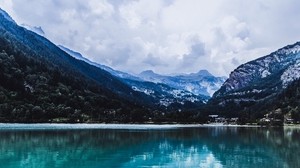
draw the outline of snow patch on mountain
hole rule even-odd
[[[229,77],[224,83],[220,89],[214,94],[213,98],[222,98],[226,99],[230,101],[234,99],[242,101],[259,101],[267,99],[279,93],[284,89],[291,83],[296,80],[300,78],[300,42],[295,43],[282,48],[268,55],[249,62],[242,65],[237,68],[231,73]]]
[[[150,95],[154,94],[154,91],[149,89],[141,88],[135,87],[137,86],[132,86],[132,89],[135,91],[142,92],[148,95]]]
[[[300,78],[300,60],[296,60],[298,61],[293,65],[288,68],[281,76],[282,84],[285,89],[288,85],[289,84],[294,81]]]
[[[298,44],[292,47],[289,47],[289,46],[286,48],[281,49],[276,52],[279,54],[286,54],[287,55],[292,54],[296,54],[300,52],[300,44]]]
[[[297,65],[293,66],[296,60],[300,59],[300,42],[290,45],[276,51],[266,56],[247,63],[240,66],[231,73],[229,78],[226,80],[221,88],[216,94],[217,96],[233,91],[243,88],[250,85],[254,82],[257,82],[265,78],[276,75],[282,75],[281,79],[283,82],[283,86],[286,87],[289,83],[298,78]]]
[[[144,71],[138,75],[141,78],[146,81],[148,81],[156,83],[161,83],[180,90],[184,90],[189,92],[195,95],[199,95],[212,96],[216,90],[217,91],[220,88],[226,79],[225,77],[215,77],[206,70],[200,70],[199,72],[195,73],[177,75],[171,76],[173,75],[162,75],[154,73],[152,70],[146,70],[148,71]]]
[[[174,101],[169,99],[161,99],[159,103],[161,103],[159,104],[166,107],[170,106],[173,102],[174,104]]]
[[[193,85],[189,84],[188,83],[185,87],[186,90],[190,92],[194,92],[192,91],[196,88],[194,88]]]
[[[225,80],[225,77],[224,79],[223,77],[224,80],[221,80],[217,82],[212,83],[207,81],[203,81],[199,83],[203,88],[206,88],[207,93],[208,91],[209,96],[213,96],[213,95],[216,91],[217,90],[221,87]]]
[[[264,78],[270,75],[271,73],[267,70],[266,69],[262,71],[261,76],[263,78]]]
[[[166,106],[166,107],[173,103],[177,103],[184,104],[185,101],[195,102],[198,101],[205,102],[207,99],[207,97],[200,97],[189,92],[183,90],[179,90],[171,87],[161,85],[159,79],[159,82],[155,83],[151,79],[150,81],[152,84],[132,75],[119,71],[113,69],[104,65],[98,64],[89,60],[83,56],[78,52],[76,52],[63,46],[59,45],[58,47],[70,55],[79,60],[81,60],[104,70],[119,78],[124,82],[128,84],[135,91],[140,92],[152,97],[157,100],[158,100],[158,105]],[[152,71],[145,71],[144,74],[150,78],[150,77],[155,76],[155,78],[158,78],[162,76],[156,74]]]

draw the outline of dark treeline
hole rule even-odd
[[[179,112],[175,104],[166,110],[156,110],[138,104],[128,100],[122,99],[110,91],[101,87],[98,83],[81,75],[65,69],[55,65],[55,63],[33,54],[18,50],[18,43],[8,44],[2,39],[0,43],[0,122],[124,122],[145,122],[149,121],[158,122],[198,122],[202,119],[196,111],[188,112],[183,111]]]

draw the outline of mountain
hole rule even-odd
[[[300,42],[282,48],[268,55],[249,62],[242,65],[237,68],[231,73],[229,78],[225,81],[221,88],[215,93],[211,101],[216,105],[222,106],[223,111],[230,111],[230,113],[241,112],[246,112],[256,117],[261,117],[265,114],[267,110],[276,106],[276,101],[279,95],[286,91],[290,84],[299,79],[300,75]]]
[[[156,100],[156,103],[164,108],[171,109],[176,110],[180,109],[188,109],[200,107],[204,106],[206,102],[207,102],[209,98],[208,96],[200,95],[195,95],[190,92],[184,90],[178,89],[171,87],[168,85],[159,83],[155,83],[147,81],[141,81],[126,79],[124,79],[124,82],[131,86],[133,90],[144,93],[150,96],[155,100]],[[175,109],[174,108],[176,105]]]
[[[261,58],[255,60],[247,63],[240,66],[231,73],[229,78],[225,82],[222,86],[219,91],[215,93],[214,97],[221,97],[225,95],[245,95],[249,93],[253,93],[257,92],[260,93],[264,93],[270,91],[270,94],[278,92],[285,88],[292,82],[300,77],[300,41],[292,45],[289,45],[270,54]]]
[[[200,71],[196,73],[177,75],[171,76],[167,75],[163,75],[157,74],[150,70],[149,70],[141,72],[138,76],[139,77],[147,81],[151,81],[157,83],[161,83],[177,89],[183,90],[191,93],[195,95],[197,95],[212,96],[214,92],[218,90],[224,82],[226,78],[224,77],[216,77],[211,74],[206,70],[200,70]]]
[[[60,48],[75,58],[83,61],[107,71],[108,72],[117,77],[122,81],[127,84],[135,91],[143,93],[151,97],[153,101],[157,107],[161,106],[166,107],[172,106],[172,104],[180,104],[180,106],[186,106],[186,104],[195,103],[191,106],[194,107],[198,104],[198,105],[202,105],[208,100],[208,96],[199,95],[195,95],[187,91],[174,88],[167,85],[158,83],[154,83],[151,81],[146,81],[138,77],[119,71],[113,69],[107,66],[96,63],[89,60],[83,56],[78,52],[72,50],[63,46],[59,45]]]
[[[83,56],[78,52],[72,50],[68,48],[61,45],[58,45],[58,47],[70,55],[79,60],[81,60],[91,65],[95,66],[104,70],[108,72],[117,77],[122,78],[130,79],[135,80],[141,80],[141,79],[137,77],[124,72],[118,71],[111,68],[107,66],[96,63],[91,61],[85,57]]]
[[[113,120],[118,121],[123,121],[137,120],[143,118],[149,114],[144,105],[152,106],[152,102],[151,97],[143,93],[134,91],[132,88],[111,74],[99,68],[82,61],[75,59],[45,38],[16,24],[6,12],[0,9],[0,100],[0,118],[1,122],[32,122],[71,121],[109,121]]]
[[[6,12],[0,9],[0,122],[132,122],[159,121],[199,121],[201,115],[194,109],[204,105],[203,98],[187,92],[177,91],[169,86],[147,82],[133,76],[90,61],[86,59],[80,54],[66,48],[57,46],[44,37],[34,32],[16,24]]]
[[[33,32],[23,28],[14,23],[2,18],[1,27],[1,31],[2,39],[6,40],[6,44],[1,45],[3,46],[12,47],[20,47],[15,49],[23,52],[27,52],[32,54],[32,56],[36,55],[45,61],[51,62],[57,66],[73,73],[75,72],[88,78],[95,81],[100,85],[109,89],[112,91],[125,96],[130,96],[127,98],[135,98],[131,95],[137,94],[132,89],[115,77],[106,71],[103,70],[79,60],[75,59],[52,43],[44,37],[40,36]],[[9,42],[13,43],[14,42],[17,46],[9,46]]]

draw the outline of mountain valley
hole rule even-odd
[[[141,122],[198,122],[203,123],[208,121],[210,115],[217,115],[228,118],[239,117],[239,123],[258,122],[263,118],[276,115],[279,120],[292,119],[295,123],[300,121],[299,105],[300,101],[300,42],[282,48],[268,55],[240,65],[228,77],[216,77],[206,70],[201,70],[196,73],[173,75],[161,75],[150,70],[144,71],[137,75],[126,73],[98,63],[93,62],[78,52],[61,45],[54,44],[46,38],[47,36],[41,27],[24,24],[20,26],[4,11],[0,9],[0,122],[115,122],[130,123]]]

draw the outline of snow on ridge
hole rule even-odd
[[[281,49],[276,52],[279,54],[288,54],[286,55],[292,54],[296,54],[300,52],[300,45],[297,45],[291,48],[285,49]]]

